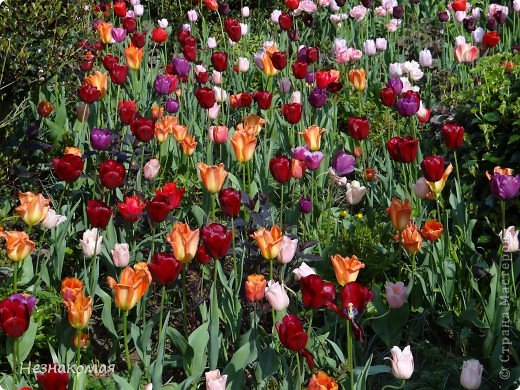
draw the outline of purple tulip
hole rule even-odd
[[[301,197],[299,201],[299,208],[300,212],[307,214],[312,212],[313,206],[312,201],[306,198],[302,197]]]
[[[343,177],[346,176],[354,171],[355,163],[355,157],[351,155],[346,153],[346,152],[342,150],[337,152],[333,158],[332,164],[332,168],[333,168],[337,176]]]
[[[520,175],[514,176],[506,175],[495,173],[492,177],[490,183],[490,189],[493,196],[501,200],[510,199],[518,195],[520,188]]]
[[[316,78],[315,72],[308,72],[306,75],[305,79],[307,84],[313,84],[315,81],[315,76]]]
[[[93,128],[90,133],[90,142],[93,149],[98,150],[106,150],[110,147],[112,135],[111,137],[111,131],[107,128],[102,129],[100,128]]]
[[[297,61],[307,62],[307,47],[305,46],[298,51],[297,56]]]
[[[37,298],[28,294],[24,294],[16,293],[8,297],[9,300],[12,301],[18,300],[20,302],[27,305],[28,311],[29,309],[29,314],[32,313],[32,312],[35,307],[37,300]]]
[[[121,28],[113,27],[111,31],[112,38],[113,38],[115,42],[120,43],[124,41],[126,37],[126,30],[123,28]]]
[[[300,161],[304,161],[305,160],[305,156],[309,151],[307,147],[305,146],[299,146],[297,147],[292,149],[292,154],[295,159]]]
[[[304,160],[306,164],[308,169],[313,170],[314,170],[318,169],[324,157],[323,153],[319,151],[311,152],[307,151],[305,154],[305,158]]]
[[[419,109],[420,105],[420,100],[414,96],[408,95],[401,98],[397,103],[397,110],[400,115],[404,117],[410,117],[416,114]]]
[[[312,107],[316,109],[319,108],[323,107],[326,103],[327,97],[327,95],[325,90],[321,88],[314,88],[310,93],[308,99],[309,102]]]
[[[165,76],[161,74],[158,74],[155,80],[154,85],[154,89],[158,94],[163,95],[168,95],[170,92],[170,88],[172,80],[173,79],[169,77],[165,77]]]
[[[401,79],[397,78],[391,78],[387,83],[387,87],[389,87],[393,89],[396,94],[400,94],[402,91],[403,87],[403,83]]]
[[[291,82],[289,78],[287,77],[282,77],[280,81],[279,82],[279,86],[280,92],[284,93],[288,93],[290,91],[291,87]]]
[[[190,65],[188,61],[183,58],[177,57],[173,59],[172,64],[174,72],[174,73],[180,77],[184,77],[185,76],[189,73],[190,69]]]
[[[177,113],[179,109],[179,103],[176,99],[170,98],[169,97],[166,101],[165,108],[168,113]]]

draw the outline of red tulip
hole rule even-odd
[[[291,29],[292,25],[292,16],[288,13],[281,13],[279,17],[278,22],[281,29],[286,31]]]
[[[258,105],[260,109],[267,110],[271,105],[273,94],[267,91],[256,91],[253,96],[255,101]]]
[[[235,218],[239,215],[240,211],[241,203],[241,196],[240,191],[235,190],[231,188],[225,188],[220,191],[218,197],[220,207],[223,213],[227,216],[231,218]]]
[[[206,249],[204,245],[202,245],[197,248],[196,256],[195,254],[195,256],[196,260],[202,264],[208,264],[210,263],[212,258],[207,254]]]
[[[146,43],[146,32],[135,32],[130,36],[132,44],[132,45],[139,49],[144,47]]]
[[[156,223],[161,222],[165,220],[170,211],[170,207],[168,199],[164,196],[160,195],[155,195],[151,201],[146,202],[146,207],[148,212],[148,216],[151,221]]]
[[[228,65],[228,53],[226,52],[213,52],[211,56],[211,62],[216,71],[223,72],[227,69]]]
[[[61,180],[68,182],[73,182],[78,179],[82,172],[84,166],[81,157],[71,154],[67,154],[59,158],[53,158],[52,161],[56,176]]]
[[[218,10],[218,5],[219,7],[217,0],[204,0],[206,7],[212,11],[214,11]]]
[[[165,253],[161,252],[153,254],[151,261],[148,265],[148,268],[152,276],[153,281],[157,284],[166,286],[171,284],[176,281],[182,269],[183,263],[177,260],[173,254]]]
[[[299,79],[303,79],[306,77],[308,69],[308,65],[306,62],[302,61],[298,61],[292,64],[292,71],[295,78]]]
[[[88,72],[92,70],[94,64],[92,60],[84,60],[86,61],[82,61],[79,65],[80,70],[83,72]]]
[[[453,122],[447,122],[442,126],[441,132],[444,142],[447,147],[451,149],[460,149],[462,145],[463,141],[464,133],[464,127]]]
[[[370,124],[369,120],[365,117],[350,117],[348,120],[348,131],[351,136],[356,140],[363,140],[367,138],[369,133],[370,128]]]
[[[456,11],[466,11],[467,6],[466,4],[466,0],[456,0],[451,3],[451,5],[453,10]]]
[[[336,291],[333,283],[323,281],[318,275],[309,275],[300,279],[303,303],[307,307],[318,309],[325,307],[331,307],[335,310],[338,310],[333,302],[335,298]]]
[[[215,95],[213,90],[207,87],[199,87],[195,92],[195,96],[200,106],[204,109],[209,109],[213,107],[216,101]]]
[[[295,10],[299,7],[300,1],[301,0],[285,0],[285,4],[289,10]]]
[[[101,95],[101,91],[96,88],[91,86],[87,84],[82,84],[80,88],[78,90],[78,95],[81,100],[86,103],[92,103],[96,101]]]
[[[195,76],[198,82],[202,84],[208,81],[209,76],[209,72],[205,71],[206,72],[201,72],[195,73]]]
[[[442,177],[444,173],[444,164],[445,162],[443,157],[437,156],[426,156],[421,163],[421,168],[424,178],[428,181],[433,183],[439,181]]]
[[[130,34],[136,31],[137,25],[136,19],[131,17],[124,17],[122,23],[124,29],[128,32],[126,33]]]
[[[357,322],[355,317],[360,315],[365,309],[368,303],[374,299],[374,293],[367,287],[362,285],[357,282],[348,282],[342,289],[340,293],[341,301],[341,311],[339,314],[351,321],[356,339],[363,340],[364,332]]]
[[[119,102],[119,114],[120,120],[123,125],[127,125],[133,122],[136,117],[138,113],[135,101],[122,101],[124,102]]]
[[[386,87],[381,89],[380,96],[381,102],[386,106],[391,106],[395,103],[397,99],[397,95],[395,91],[392,87]]]
[[[102,185],[110,189],[118,188],[123,182],[125,178],[125,167],[120,163],[115,160],[106,160],[101,163],[99,167],[99,174]]]
[[[491,48],[495,46],[499,43],[500,39],[500,35],[499,33],[495,31],[490,31],[492,32],[486,32],[483,37],[482,40],[485,46]]]
[[[304,330],[301,322],[295,314],[288,314],[283,318],[281,323],[276,323],[276,329],[281,343],[290,350],[303,355],[307,360],[310,369],[312,370],[314,365],[312,355],[305,349],[308,339],[308,335]]]
[[[155,121],[152,119],[148,119],[144,117],[140,117],[133,120],[130,127],[132,133],[139,141],[144,142],[148,142],[154,137],[155,133]]]
[[[28,328],[30,319],[30,313],[31,311],[27,304],[17,299],[11,299],[7,298],[0,302],[0,329],[10,337],[15,338],[22,336]]]
[[[156,189],[155,192],[158,195],[165,196],[168,200],[171,209],[175,209],[179,207],[184,193],[186,188],[177,188],[177,182],[170,182],[165,184],[164,184],[160,190]]]
[[[134,222],[140,219],[141,215],[142,216],[145,205],[138,196],[133,196],[129,197],[125,197],[124,203],[118,203],[118,209],[121,216],[125,221],[130,222]]]
[[[185,59],[191,62],[195,62],[197,59],[197,53],[196,46],[184,46],[182,50]]]
[[[307,47],[306,54],[306,59],[309,64],[317,62],[319,59],[319,50],[315,47]]]
[[[330,84],[335,83],[339,81],[339,72],[335,70],[330,70],[332,71],[320,71],[316,72],[315,76],[316,82],[316,86],[320,88],[324,89],[328,88]]]
[[[390,156],[394,161],[404,163],[409,163],[414,162],[417,156],[418,146],[418,140],[414,140],[410,135],[405,137],[394,137],[387,141],[386,145],[389,152]]]
[[[232,232],[227,230],[223,225],[217,223],[213,223],[202,227],[201,230],[202,236],[207,254],[214,258],[219,258],[225,256],[227,252],[232,239]]]
[[[69,380],[69,376],[67,372],[61,372],[55,364],[49,366],[45,373],[41,374],[37,374],[37,379],[41,387],[45,390],[67,390]]]
[[[274,52],[271,56],[271,60],[275,69],[280,70],[284,69],[286,67],[287,63],[287,56],[285,52],[281,51],[276,51],[278,52]]]
[[[284,104],[282,109],[282,113],[287,122],[291,124],[295,124],[299,122],[301,118],[302,114],[302,105],[299,103],[292,103],[288,104]]]
[[[96,228],[100,228],[104,229],[108,224],[112,215],[112,212],[105,202],[91,199],[87,202],[86,211],[88,220],[92,226]]]
[[[191,35],[190,31],[186,30],[178,30],[176,34],[177,34],[177,38],[182,46],[184,46],[187,38],[190,37],[191,37]]]
[[[224,22],[224,30],[228,35],[232,42],[238,42],[241,38],[242,34],[241,33],[241,28],[240,24],[236,19],[230,18],[226,18]]]
[[[282,184],[287,182],[292,178],[291,171],[291,163],[290,159],[284,156],[277,156],[279,157],[274,157],[270,159],[269,166],[270,170],[273,177],[276,181]]]
[[[110,76],[111,80],[114,84],[123,85],[126,81],[128,75],[129,69],[127,65],[125,64],[117,64],[117,63],[112,65],[112,67],[109,71]]]
[[[152,30],[151,38],[153,42],[158,43],[162,43],[166,41],[168,37],[168,34],[165,29],[158,27]]]
[[[103,57],[102,63],[104,68],[108,71],[110,71],[114,65],[119,63],[119,57],[108,54]]]
[[[122,18],[126,16],[127,10],[126,3],[123,1],[116,1],[113,5],[114,14],[119,17]]]

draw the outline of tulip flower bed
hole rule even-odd
[[[1,276],[0,289],[0,388],[5,389],[358,389],[516,389],[520,384],[520,319],[518,233],[520,170],[520,0],[501,5],[484,1],[382,0],[293,0],[227,4],[213,0],[179,4],[175,14],[163,3],[118,0],[112,3],[85,3],[79,26],[87,26],[76,48],[78,55],[73,88],[59,77],[42,82],[29,110],[7,123],[28,129],[24,134],[8,131],[7,171],[0,212]]]

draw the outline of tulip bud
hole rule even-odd
[[[283,284],[270,280],[267,285],[265,292],[265,295],[269,303],[274,310],[279,311],[283,311],[288,307],[289,303],[289,298]]]
[[[387,282],[385,285],[386,299],[388,304],[390,308],[396,309],[401,308],[404,304],[406,300],[407,294],[407,288],[405,287],[403,282],[399,282],[395,283]]]
[[[145,165],[143,169],[144,176],[147,180],[151,180],[155,179],[159,172],[161,167],[158,159],[152,158]]]
[[[425,199],[430,192],[430,188],[426,181],[427,180],[423,177],[422,177],[418,179],[416,183],[412,185],[413,191],[416,196],[422,199]]]
[[[395,346],[391,350],[392,358],[385,358],[391,360],[392,366],[392,374],[398,379],[408,379],[412,376],[414,369],[414,365],[413,356],[411,352],[410,346],[405,347],[402,351],[399,347]]]
[[[117,267],[126,267],[129,263],[129,256],[130,258],[129,249],[129,245],[126,243],[121,243],[123,244],[116,243],[114,248],[111,252],[114,265]]]
[[[480,388],[482,378],[483,366],[478,360],[474,359],[463,361],[463,365],[460,378],[460,384],[466,389],[471,390],[475,390]]]
[[[289,263],[293,259],[295,255],[298,243],[298,239],[290,239],[287,235],[282,238],[280,249],[277,258],[280,263],[285,264]]]

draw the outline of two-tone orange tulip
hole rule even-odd
[[[220,163],[218,166],[216,165],[209,166],[203,163],[198,163],[197,166],[199,168],[201,180],[208,192],[212,194],[219,192],[223,185],[225,181],[228,174],[223,163]]]
[[[188,130],[188,127],[184,125],[177,124],[172,127],[171,134],[173,135],[177,142],[182,143],[187,134]]]
[[[119,283],[112,277],[107,277],[107,284],[114,290],[115,296],[115,303],[118,308],[125,311],[131,310],[144,295],[148,289],[152,281],[151,275],[147,267],[146,263],[142,262],[130,267],[126,267],[121,274]]]
[[[246,299],[251,302],[255,302],[261,300],[265,296],[265,292],[266,282],[264,275],[254,274],[250,274],[252,275],[248,275],[247,280],[245,283],[245,291]]]
[[[186,134],[184,138],[180,144],[181,147],[184,155],[189,156],[191,156],[194,152],[196,148],[197,144],[195,136],[189,135],[191,134]]]
[[[320,127],[316,125],[309,126],[304,132],[300,132],[304,139],[304,140],[310,151],[316,151],[320,149],[321,143],[321,137],[325,130],[326,129]]]
[[[29,237],[26,232],[12,231],[7,231],[3,232],[0,232],[0,238],[6,238],[6,249],[8,257],[13,261],[20,262],[30,255],[30,254],[35,247],[35,243],[29,239]]]
[[[92,297],[85,297],[82,290],[75,298],[74,300],[65,300],[64,303],[68,310],[68,317],[70,325],[75,328],[81,330],[87,326],[92,314]]]
[[[266,120],[257,115],[253,114],[243,118],[242,123],[238,124],[236,130],[244,130],[248,132],[252,132],[257,137],[263,126],[267,123]]]
[[[254,134],[243,131],[235,131],[231,138],[231,142],[237,161],[245,163],[251,160],[254,154],[257,144],[257,138]]]
[[[82,281],[77,278],[73,277],[67,277],[62,281],[61,288],[61,292],[60,290],[62,296],[65,301],[74,301],[76,297],[83,291],[84,285]]]
[[[152,113],[152,117],[157,120],[163,117],[164,113],[164,107],[156,105],[153,105],[151,108]]]
[[[412,211],[409,200],[406,198],[404,204],[399,198],[392,198],[390,206],[386,209],[386,213],[390,216],[391,223],[394,229],[401,231],[406,228],[407,225],[410,220],[410,216]]]
[[[421,233],[423,237],[429,241],[436,241],[442,235],[443,231],[443,225],[439,222],[435,220],[428,220],[423,226],[421,229]]]
[[[20,205],[14,209],[17,213],[26,224],[30,226],[33,226],[41,222],[46,217],[49,207],[50,200],[45,198],[42,194],[34,194],[31,192],[24,192],[26,193],[19,192],[18,196],[19,196]]]
[[[280,228],[275,224],[269,231],[263,227],[256,231],[251,237],[254,238],[259,248],[264,259],[268,260],[272,260],[276,259],[280,251],[283,236]]]
[[[191,262],[197,251],[199,240],[199,229],[194,230],[192,231],[188,225],[184,223],[178,222],[174,226],[172,232],[167,234],[166,239],[172,247],[175,258],[185,264]]]
[[[349,79],[352,84],[353,84],[354,88],[357,92],[361,92],[365,90],[366,88],[366,73],[364,69],[354,69],[349,71]]]
[[[107,73],[103,73],[99,71],[95,71],[94,73],[89,76],[85,77],[83,80],[84,83],[89,85],[97,89],[101,92],[100,99],[101,99],[105,96],[107,89]]]
[[[130,69],[137,70],[140,68],[141,62],[144,55],[144,49],[142,48],[138,48],[134,46],[131,45],[124,50],[124,54],[126,62]]]
[[[412,255],[416,254],[421,249],[422,245],[423,239],[421,235],[415,226],[410,222],[408,226],[401,233],[401,243],[406,251]]]
[[[360,270],[365,267],[365,264],[359,261],[357,257],[354,255],[351,257],[343,257],[338,254],[330,257],[333,265],[337,281],[342,286],[348,283],[356,281]]]
[[[113,37],[112,36],[112,29],[113,27],[111,23],[105,22],[101,22],[97,27],[97,31],[101,40],[104,44],[108,44],[112,42]]]
[[[323,371],[317,371],[311,378],[307,390],[338,390],[338,385],[334,379],[334,378],[330,377]]]
[[[158,142],[165,142],[169,134],[173,131],[173,127],[177,125],[178,121],[176,117],[166,115],[168,116],[164,116],[155,123],[155,135]]]
[[[70,154],[75,155],[79,157],[82,157],[82,154],[79,148],[75,147],[65,147],[64,152],[63,154],[65,155]]]

